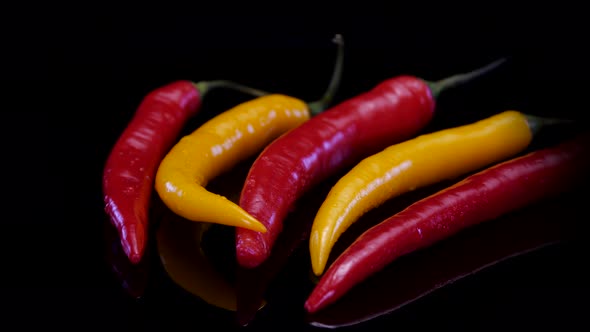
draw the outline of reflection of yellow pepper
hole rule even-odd
[[[240,162],[260,151],[273,140],[284,133],[308,120],[312,115],[321,112],[332,100],[333,96],[339,85],[342,69],[343,45],[342,36],[338,35],[333,39],[338,46],[338,55],[331,81],[323,97],[318,101],[307,104],[299,99],[279,94],[266,95],[246,102],[216,116],[188,135],[182,138],[169,152],[161,162],[156,175],[155,188],[163,202],[175,213],[191,221],[207,222],[239,227],[259,232],[266,232],[264,225],[258,221],[239,206],[225,197],[212,193],[205,189],[209,180],[229,170]]]
[[[314,220],[310,237],[310,253],[313,270],[316,275],[322,274],[333,246],[341,234],[365,213],[386,201],[405,192],[459,176],[512,156],[524,150],[530,143],[538,124],[534,120],[539,118],[528,117],[516,111],[506,111],[475,123],[419,136],[413,139],[392,146],[362,161],[336,183],[321,206]]]
[[[182,219],[177,216],[178,220],[163,219],[157,233],[158,252],[164,268],[172,280],[182,288],[197,296],[206,302],[217,307],[232,311],[237,311],[237,297],[235,287],[218,272],[204,253],[201,247],[203,235],[211,224],[187,222],[178,222]]]

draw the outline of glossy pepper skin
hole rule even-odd
[[[267,227],[266,233],[243,229],[236,230],[236,253],[239,265],[248,268],[254,268],[266,260],[278,235],[283,227],[283,221],[298,199],[306,192],[323,180],[366,156],[376,152],[393,143],[405,140],[413,136],[425,127],[432,119],[435,106],[435,95],[447,88],[470,80],[498,66],[502,61],[498,61],[470,73],[457,75],[433,84],[413,76],[404,75],[385,80],[369,91],[347,100],[323,112],[297,128],[282,136],[266,147],[253,164],[246,179],[240,198],[240,206]]]
[[[156,175],[155,187],[164,204],[175,213],[191,221],[207,222],[239,227],[265,232],[266,227],[225,197],[208,191],[205,187],[209,180],[229,170],[240,162],[260,151],[263,147],[281,134],[307,121],[311,115],[307,106],[302,100],[283,95],[273,94],[248,101],[222,113],[204,124],[190,134],[182,138],[167,154],[161,162]]]
[[[459,176],[513,156],[522,151],[529,145],[533,137],[531,128],[537,128],[538,124],[528,124],[538,118],[529,119],[523,114],[516,111],[506,111],[473,123],[422,135],[389,147],[380,152],[366,158],[356,165],[335,184],[320,207],[312,225],[309,247],[313,271],[317,276],[322,273],[328,260],[332,248],[341,234],[365,213],[390,199],[409,191]]]
[[[105,209],[110,221],[117,229],[123,249],[132,263],[138,263],[142,258],[146,247],[148,227],[148,211],[155,173],[161,159],[177,138],[187,120],[198,112],[204,95],[212,88],[227,87],[255,95],[261,95],[265,93],[230,81],[192,82],[183,80],[170,83],[152,91],[142,100],[133,117],[116,142],[108,156],[103,171],[102,186]]]
[[[320,279],[305,303],[305,309],[311,313],[316,312],[336,301],[344,295],[353,287],[389,264],[400,256],[431,245],[469,227],[491,220],[531,204],[572,189],[586,175],[590,162],[590,132],[565,142],[496,164],[464,179],[453,185],[415,203],[398,213],[367,230],[339,256]]]
[[[313,113],[322,111],[331,101],[339,86],[343,62],[343,37],[337,34],[333,40],[338,46],[337,56],[330,83],[323,96],[320,100],[308,104],[299,99],[281,94],[265,95],[238,105],[218,115],[205,123],[175,144],[160,163],[156,175],[155,188],[165,205],[176,214],[194,222],[207,222],[236,227],[264,233],[266,227],[236,204],[225,197],[211,192],[206,189],[208,181],[229,170],[245,159],[256,154],[276,138],[308,121]]]

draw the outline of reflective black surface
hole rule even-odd
[[[389,5],[367,3],[339,4],[340,11],[319,9],[315,3],[297,3],[268,14],[249,5],[199,4],[192,8],[168,5],[131,7],[93,7],[85,5],[10,5],[2,28],[3,52],[9,57],[3,62],[2,153],[4,198],[2,224],[0,293],[2,330],[47,329],[116,331],[176,331],[229,329],[249,331],[270,330],[312,331],[345,325],[341,331],[442,330],[587,330],[589,284],[585,188],[467,231],[428,249],[402,258],[332,308],[312,317],[305,314],[302,305],[313,286],[305,237],[310,216],[331,182],[326,182],[300,203],[289,228],[274,259],[261,271],[238,271],[231,263],[231,230],[212,228],[202,244],[220,273],[235,282],[239,315],[210,305],[173,282],[162,267],[156,244],[157,222],[153,226],[147,260],[137,267],[127,264],[104,217],[100,187],[102,167],[108,152],[146,92],[176,79],[202,80],[228,78],[263,89],[285,93],[310,101],[318,98],[327,84],[335,55],[331,38],[336,32],[344,36],[346,48],[343,81],[335,102],[349,98],[390,77],[407,73],[434,80],[508,56],[510,61],[498,71],[467,86],[448,91],[439,98],[435,119],[426,131],[468,123],[509,108],[532,114],[571,118],[584,128],[587,68],[583,11],[573,5],[521,6],[501,2],[461,5],[402,2]],[[199,115],[186,124],[185,134],[216,113],[246,99],[240,94],[220,91],[209,94]],[[437,188],[432,187],[399,198],[363,219],[339,244],[339,251],[363,228]],[[246,163],[212,184],[218,191],[236,192],[245,173]],[[568,137],[567,129],[540,136],[531,149]],[[257,312],[259,296],[266,305]],[[163,219],[166,209],[154,212]]]

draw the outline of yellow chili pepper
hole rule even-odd
[[[547,123],[546,119],[528,116],[516,111],[506,111],[471,124],[425,134],[390,147],[361,161],[336,183],[321,206],[314,220],[310,237],[310,251],[312,267],[315,275],[322,274],[333,246],[341,234],[366,212],[397,196],[420,187],[424,187],[447,179],[451,179],[512,156],[524,150],[530,143],[534,134],[542,125]]]
[[[245,228],[260,232],[266,232],[265,226],[232,201],[223,196],[207,191],[206,186],[208,181],[229,170],[242,161],[260,151],[277,137],[308,120],[313,115],[322,111],[331,101],[339,85],[342,67],[343,49],[343,41],[339,34],[333,39],[338,46],[338,56],[330,83],[322,99],[308,104],[296,98],[280,94],[266,95],[243,103],[216,116],[185,137],[181,138],[162,160],[157,171],[155,182],[155,188],[165,205],[178,215],[192,221],[214,223]]]
[[[241,161],[257,152],[279,135],[309,119],[310,113],[306,104],[298,99],[282,95],[275,94],[257,98],[239,105],[213,118],[188,135],[182,138],[169,152],[161,162],[156,176],[155,187],[163,202],[175,213],[189,220],[216,223],[246,228],[265,233],[266,228],[237,205],[223,196],[209,192],[205,188],[209,180],[229,170]]]

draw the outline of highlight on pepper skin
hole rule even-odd
[[[590,132],[555,146],[535,151],[494,164],[450,186],[412,204],[406,208],[365,231],[349,246],[337,258],[317,284],[305,303],[305,307],[308,312],[316,312],[336,301],[353,287],[380,270],[397,258],[433,244],[451,236],[466,228],[494,219],[539,201],[568,191],[578,185],[580,180],[587,181],[587,170],[590,165],[588,154],[590,139]]]
[[[268,143],[286,131],[301,124],[309,118],[309,112],[306,104],[298,99],[287,96],[275,94],[261,97],[241,104],[213,118],[179,141],[164,158],[160,164],[156,177],[156,190],[165,204],[178,215],[193,221],[214,223],[254,230],[260,232],[266,232],[266,227],[236,204],[222,196],[211,192],[205,188],[208,182],[264,148]]]
[[[244,160],[260,152],[276,138],[306,122],[316,112],[321,112],[331,102],[339,84],[342,69],[343,43],[341,36],[337,35],[333,40],[338,46],[337,58],[329,85],[320,100],[308,103],[296,98],[278,93],[265,95],[238,105],[214,117],[180,140],[168,153],[161,162],[156,175],[155,187],[163,202],[173,211],[188,220],[220,224],[262,233],[267,233],[266,225],[239,206],[225,197],[208,191],[206,187],[208,181],[231,169]]]
[[[474,123],[426,134],[391,146],[363,160],[354,167],[335,184],[318,211],[312,226],[310,241],[310,256],[314,272],[317,276],[323,272],[331,250],[341,234],[368,211],[397,196],[415,189],[459,176],[513,156],[527,148],[532,140],[533,136],[525,115],[515,111],[506,111]]]
[[[105,212],[109,217],[112,224],[117,228],[122,246],[129,260],[135,264],[139,264],[146,250],[149,224],[148,215],[153,187],[153,181],[159,163],[173,143],[188,120],[200,111],[203,99],[211,90],[222,88],[239,91],[249,95],[260,96],[268,93],[231,81],[223,80],[192,82],[184,80],[179,80],[157,88],[146,95],[128,124],[119,137],[108,156],[103,170],[102,187]]]
[[[473,71],[454,75],[435,82],[429,82],[411,75],[400,75],[385,80],[375,85],[372,89],[341,102],[273,141],[255,160],[246,179],[240,201],[240,206],[266,226],[268,231],[264,234],[245,229],[237,229],[237,255],[239,264],[244,267],[253,268],[261,264],[270,256],[274,243],[283,227],[283,222],[297,201],[319,183],[363,158],[384,148],[391,144],[411,138],[426,126],[433,118],[437,96],[444,91],[469,82],[495,69],[506,60],[500,59]]]

